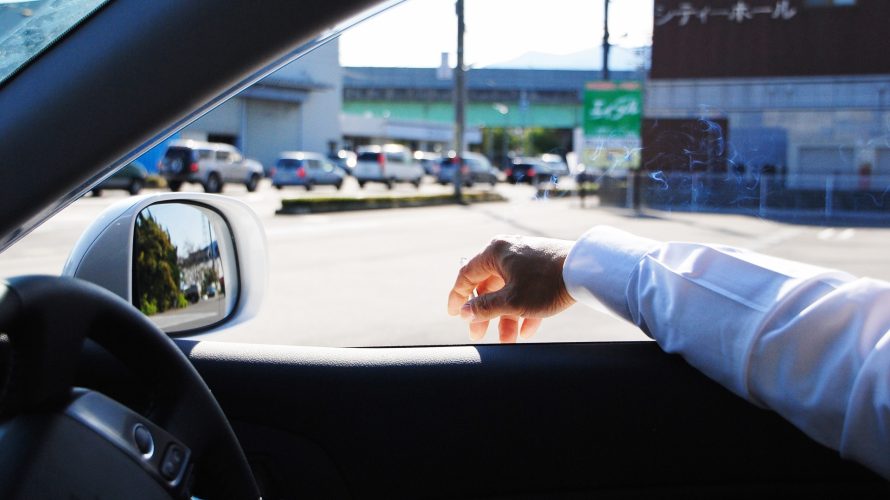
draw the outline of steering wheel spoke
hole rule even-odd
[[[114,294],[95,285],[72,278],[31,276],[12,279],[0,286],[0,332],[7,335],[10,350],[7,382],[0,386],[0,406],[11,419],[0,427],[0,447],[11,443],[46,451],[51,457],[58,443],[45,440],[47,435],[63,440],[82,433],[71,429],[71,435],[55,436],[60,428],[70,428],[70,420],[92,430],[92,436],[101,438],[118,452],[108,454],[105,461],[128,460],[140,465],[141,472],[164,488],[171,497],[180,497],[188,492],[190,469],[194,470],[196,495],[211,498],[259,498],[259,493],[243,452],[224,414],[205,383],[186,357],[171,340],[138,310]],[[153,394],[151,412],[143,416],[98,393],[72,388],[80,354],[88,337],[148,384]],[[149,438],[157,448],[148,453],[139,448]],[[96,481],[108,480],[101,466],[94,471]],[[10,464],[9,471],[28,469],[28,463]],[[71,493],[76,493],[81,478],[71,478]],[[15,483],[19,478],[3,481],[7,472],[0,468],[0,483]],[[64,493],[66,485],[55,482],[52,491]],[[47,432],[25,432],[20,429],[33,429],[35,425]],[[37,460],[26,453],[20,460]],[[53,471],[46,470],[47,477],[52,477]]]

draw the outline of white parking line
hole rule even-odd
[[[847,241],[851,239],[855,236],[855,230],[851,228],[846,228],[840,231],[839,231],[834,228],[827,228],[817,233],[817,238],[824,241],[833,240]]]
[[[747,245],[745,246],[751,250],[758,251],[778,245],[799,235],[804,232],[803,228],[794,227],[792,228],[785,228],[768,234],[755,240],[752,244]]]

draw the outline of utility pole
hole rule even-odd
[[[464,63],[464,0],[456,0],[457,26],[457,60],[454,75],[455,127],[455,136],[454,140],[455,154],[454,192],[455,198],[460,202],[462,197],[461,190],[463,181],[462,168],[462,155],[465,148],[464,139],[465,133],[465,109],[466,93]]]
[[[602,80],[606,81],[610,80],[609,61],[609,50],[610,50],[608,21],[609,19],[609,6],[610,0],[604,0],[604,17],[603,30],[602,49],[603,53],[602,74]]]

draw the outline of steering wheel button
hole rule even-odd
[[[168,480],[172,480],[176,478],[182,468],[184,455],[183,451],[177,444],[171,444],[167,449],[160,467],[160,472],[162,476]]]
[[[133,432],[135,444],[140,453],[144,456],[149,457],[153,454],[154,448],[154,442],[153,437],[148,428],[141,424],[136,424]]]

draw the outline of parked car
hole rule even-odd
[[[141,163],[135,161],[126,165],[111,176],[92,189],[93,196],[101,196],[103,190],[114,189],[119,189],[126,190],[130,195],[138,195],[146,183],[147,171]]]
[[[303,186],[307,191],[318,185],[329,185],[334,186],[339,190],[342,186],[346,174],[327,158],[323,155],[310,152],[291,151],[281,153],[275,164],[272,180],[272,185],[277,189],[281,189],[285,186]]]
[[[330,160],[348,176],[351,176],[357,160],[357,156],[355,152],[347,150],[341,150],[335,154],[328,155],[328,159]]]
[[[415,159],[423,169],[425,174],[432,176],[436,175],[436,168],[442,158],[443,157],[439,154],[431,152],[415,151],[414,154]]]
[[[512,184],[523,183],[536,185],[540,183],[550,182],[553,177],[549,166],[541,161],[530,159],[515,159],[513,164],[504,171],[508,183]]]
[[[185,288],[183,292],[185,297],[190,303],[195,304],[200,300],[201,296],[201,288],[199,284],[193,283]]]
[[[264,175],[263,167],[259,162],[244,157],[237,148],[229,144],[187,140],[177,140],[170,144],[159,164],[159,172],[166,180],[171,191],[178,191],[184,183],[200,183],[207,193],[220,193],[226,183],[235,183],[244,184],[249,192],[255,191]]]
[[[475,183],[487,183],[494,187],[498,181],[498,171],[493,167],[485,156],[477,153],[465,152],[461,157],[462,162],[461,173],[464,185],[471,188]],[[437,171],[436,175],[437,181],[440,185],[445,185],[454,183],[454,177],[457,167],[454,155],[440,159],[437,165]]]
[[[391,144],[380,146],[368,146],[357,149],[357,163],[352,173],[361,187],[370,182],[384,183],[390,190],[396,182],[410,183],[419,188],[424,174],[423,170],[414,160],[408,148],[404,146]]]
[[[558,177],[567,176],[571,173],[569,166],[564,160],[562,156],[555,154],[542,154],[540,160],[540,161],[549,167],[551,175]]]

